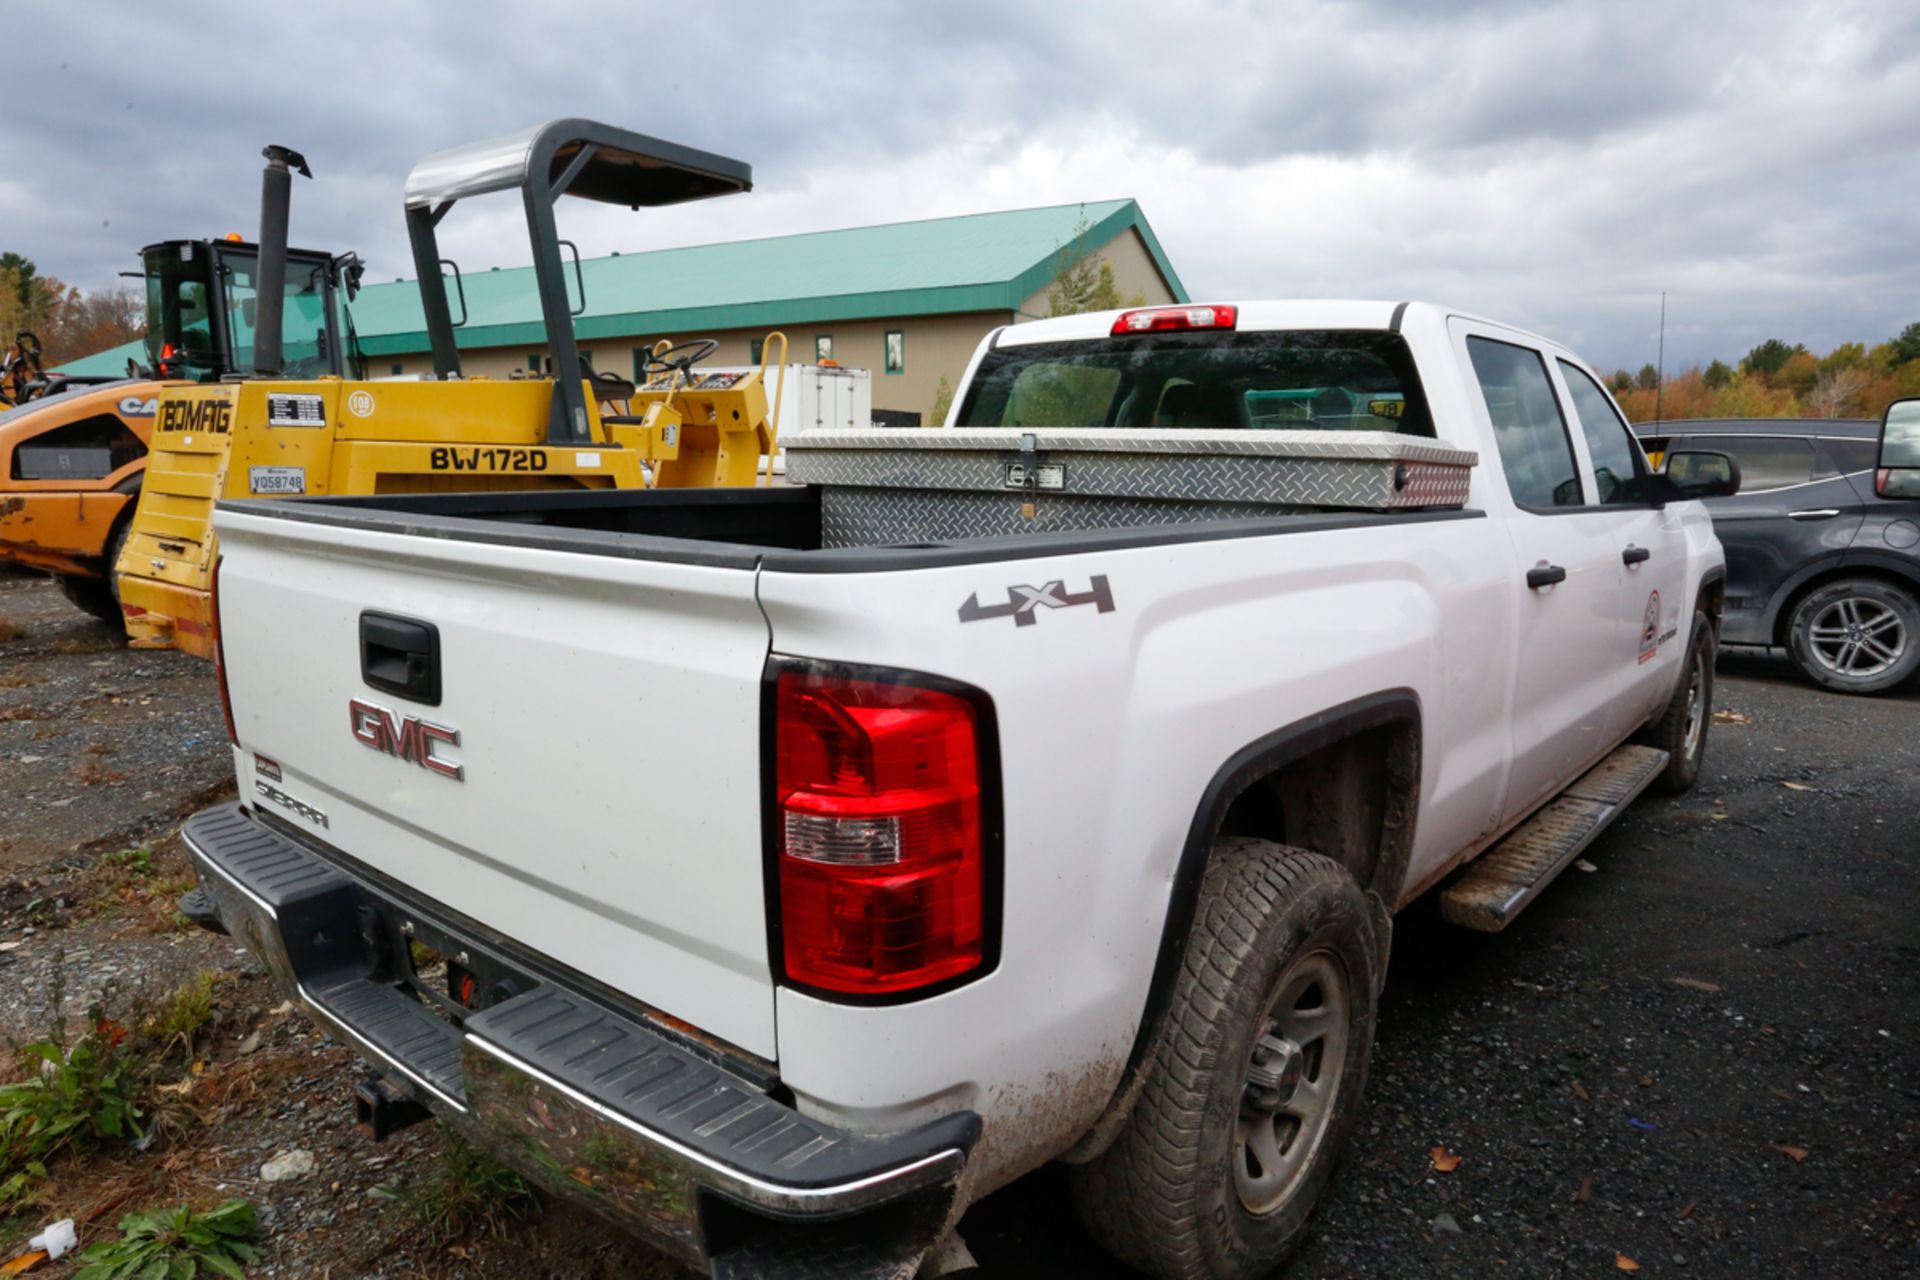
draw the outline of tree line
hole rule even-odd
[[[40,271],[32,260],[13,252],[0,253],[0,344],[8,344],[22,331],[38,336],[42,368],[56,370],[61,362],[81,358],[143,337],[146,331],[145,294],[129,286],[84,292]]]
[[[1878,418],[1892,400],[1920,395],[1920,322],[1914,322],[1893,339],[1870,348],[1859,342],[1844,343],[1822,356],[1800,346],[1773,337],[1755,346],[1733,367],[1717,358],[1703,368],[1697,365],[1663,381],[1652,363],[1635,373],[1624,369],[1613,372],[1608,381],[1621,407],[1633,422],[1676,419],[1794,417],[1830,418]]]

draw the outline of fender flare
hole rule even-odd
[[[1154,971],[1128,1067],[1130,1072],[1138,1066],[1170,1002],[1181,958],[1197,909],[1199,894],[1211,851],[1229,807],[1250,784],[1328,745],[1367,730],[1398,723],[1410,724],[1417,737],[1421,730],[1422,708],[1418,695],[1411,688],[1396,688],[1361,697],[1305,718],[1245,745],[1218,768],[1200,796],[1173,876]],[[1387,878],[1404,878],[1405,867],[1382,870]],[[1389,903],[1396,901],[1399,885],[1392,885],[1394,892],[1380,895]]]
[[[1217,769],[1201,793],[1173,875],[1154,970],[1129,1055],[1115,1089],[1096,1119],[1074,1146],[1058,1157],[1071,1164],[1094,1159],[1117,1136],[1145,1081],[1198,906],[1199,893],[1212,848],[1230,806],[1254,782],[1329,745],[1368,730],[1399,724],[1410,726],[1418,743],[1423,710],[1417,693],[1409,688],[1395,688],[1367,695],[1305,718],[1244,745]],[[1389,919],[1406,875],[1405,855],[1390,866],[1384,859],[1372,886],[1362,886],[1377,912]],[[1417,816],[1417,797],[1405,832],[1410,847]],[[1390,893],[1379,892],[1386,881],[1392,881]]]

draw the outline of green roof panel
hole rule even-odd
[[[610,256],[583,261],[587,308],[574,322],[581,340],[804,322],[1014,309],[1045,284],[1084,219],[1088,246],[1103,245],[1129,228],[1137,231],[1175,300],[1189,299],[1135,200],[1123,199],[977,214]],[[456,335],[463,349],[545,342],[531,267],[464,272],[467,319]],[[418,291],[412,281],[364,286],[350,309],[362,346],[370,357],[423,353],[429,349]],[[62,366],[73,372],[117,372],[141,347],[136,343]]]

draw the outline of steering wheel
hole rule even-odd
[[[643,370],[649,377],[657,372],[662,373],[673,371],[690,378],[692,367],[699,362],[712,356],[719,348],[718,339],[700,338],[673,345],[658,353],[649,350],[644,352]]]

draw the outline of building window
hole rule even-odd
[[[541,372],[541,355],[537,352],[530,352],[527,358],[527,369],[529,377],[538,377]]]
[[[822,363],[833,359],[833,339],[831,334],[820,334],[815,337],[815,363]]]
[[[886,374],[899,374],[904,372],[904,332],[900,330],[888,330],[884,336],[884,368]]]
[[[750,358],[749,362],[757,366],[764,360],[765,338],[752,338],[750,342]]]
[[[641,346],[636,346],[631,349],[632,373],[632,380],[637,386],[645,383],[646,379],[645,365],[648,348]]]
[[[404,371],[403,364],[398,362],[391,363],[390,370],[391,375],[397,377],[403,375]]]

